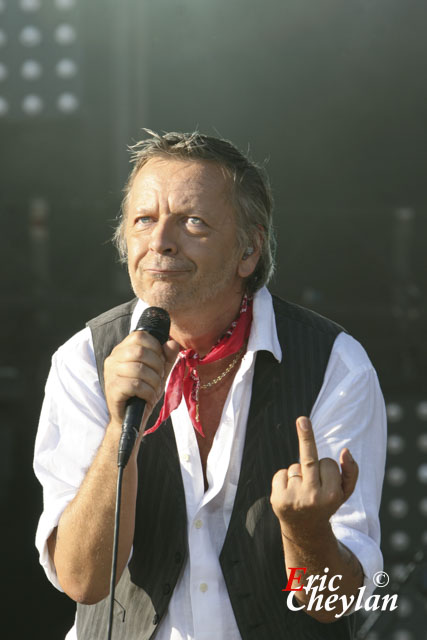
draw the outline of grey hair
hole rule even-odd
[[[237,215],[238,241],[239,249],[246,250],[259,245],[260,257],[253,273],[246,279],[245,286],[247,295],[252,295],[264,285],[268,283],[274,272],[274,261],[276,242],[274,234],[272,217],[273,199],[269,180],[265,170],[243,154],[229,141],[195,132],[191,133],[182,133],[172,132],[161,135],[147,129],[142,129],[152,137],[143,140],[129,147],[133,168],[124,187],[124,196],[113,239],[122,263],[127,262],[127,251],[125,233],[126,210],[130,192],[137,173],[151,158],[164,156],[187,160],[204,160],[214,162],[222,169],[231,180],[231,195]],[[260,232],[262,239],[260,243]]]

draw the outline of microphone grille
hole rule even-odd
[[[159,307],[152,306],[147,308],[141,315],[137,324],[136,330],[146,331],[160,342],[160,344],[164,344],[168,340],[170,328],[170,317],[167,311]]]

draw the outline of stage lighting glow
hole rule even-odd
[[[406,597],[401,595],[399,598],[398,615],[400,617],[408,617],[412,614],[413,610],[413,605],[410,599]]]
[[[30,25],[23,28],[21,32],[19,37],[21,44],[25,46],[30,47],[36,46],[40,44],[42,40],[42,35],[40,30],[36,26]]]
[[[41,6],[41,4],[40,0],[20,0],[20,5],[22,10],[30,12],[39,10]]]
[[[409,509],[408,504],[404,499],[397,498],[390,501],[388,505],[388,509],[391,515],[396,518],[404,518],[407,514]]]
[[[402,406],[397,403],[388,403],[386,406],[387,417],[390,423],[391,422],[397,422],[402,419],[403,415],[403,410]]]
[[[387,444],[388,452],[391,454],[399,454],[404,450],[405,446],[405,442],[404,438],[400,435],[396,434],[392,434],[388,437]]]
[[[61,10],[68,10],[73,8],[77,5],[75,0],[55,0],[55,4],[58,9]]]
[[[404,531],[396,531],[391,534],[390,539],[390,545],[397,551],[403,551],[409,548],[410,544],[410,538],[408,534]]]
[[[2,81],[6,79],[8,75],[8,70],[6,66],[2,63],[0,63],[0,81]]]
[[[427,401],[422,401],[417,405],[417,409],[416,409],[419,419],[427,421]]]
[[[55,31],[54,36],[57,43],[61,45],[68,45],[73,43],[76,39],[76,34],[75,30],[72,25],[64,23],[58,26]]]
[[[426,484],[427,484],[427,464],[423,464],[418,467],[417,474],[418,479],[421,483]]]
[[[399,629],[394,632],[392,636],[392,640],[414,640],[414,636],[413,635],[409,630],[405,629]],[[400,601],[399,603],[399,608],[400,606]]]
[[[38,61],[34,60],[26,60],[21,67],[21,75],[27,80],[35,80],[39,78],[42,74],[42,66]]]
[[[417,443],[418,449],[424,453],[427,453],[427,433],[424,433],[420,434],[417,440]]]
[[[42,111],[44,106],[43,101],[40,96],[34,94],[30,94],[25,97],[22,102],[22,108],[24,112],[28,115],[32,116],[40,114]]]
[[[0,96],[0,117],[6,115],[9,109],[9,107],[8,103],[4,98]]]
[[[427,497],[425,497],[421,499],[419,503],[419,509],[422,515],[426,517],[427,517]]]
[[[56,66],[56,72],[59,77],[66,79],[74,77],[77,73],[77,67],[76,63],[72,60],[67,58],[62,58],[64,59],[59,60]]]
[[[71,113],[77,110],[79,103],[77,98],[74,94],[68,93],[63,93],[58,97],[57,104],[59,109],[65,113]]]
[[[406,472],[403,468],[399,467],[390,467],[387,472],[386,475],[388,483],[393,486],[402,486],[406,481]]]
[[[392,580],[400,582],[404,580],[405,580],[407,573],[407,567],[406,565],[402,563],[398,563],[398,564],[393,565],[390,571],[390,573]]]

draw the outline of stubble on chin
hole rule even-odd
[[[133,290],[136,296],[142,300],[150,306],[156,306],[164,309],[171,314],[177,311],[181,311],[188,303],[188,292],[184,292],[178,287],[172,283],[161,282],[157,281],[152,283],[148,286],[144,286],[141,282],[131,278],[131,282]]]
[[[226,303],[226,298],[235,279],[236,267],[230,260],[221,271],[199,274],[183,281],[172,281],[162,277],[152,276],[148,279],[141,276],[139,271],[130,275],[131,282],[135,295],[151,306],[158,306],[168,311],[170,315],[177,314],[184,314],[203,313],[204,307],[220,306]],[[241,283],[237,284],[237,294],[242,294]]]

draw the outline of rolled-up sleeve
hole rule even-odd
[[[342,447],[348,447],[359,466],[359,475],[354,492],[331,518],[332,527],[337,539],[352,551],[362,566],[364,574],[365,598],[372,594],[375,588],[372,578],[384,566],[380,546],[380,534],[379,511],[384,474],[386,449],[386,417],[383,397],[375,370],[361,345],[347,334],[343,333],[337,337],[330,359],[322,387],[311,414],[319,458],[330,457],[338,462]]]
[[[43,488],[43,511],[39,521],[36,536],[36,546],[40,555],[40,562],[53,585],[62,591],[58,582],[54,565],[49,556],[47,545],[48,538],[57,525],[64,510],[76,494],[103,438],[108,420],[108,413],[104,397],[99,384],[96,367],[90,330],[85,328],[62,346],[53,356],[51,368],[46,385],[44,398],[35,445],[34,464],[34,471]]]

